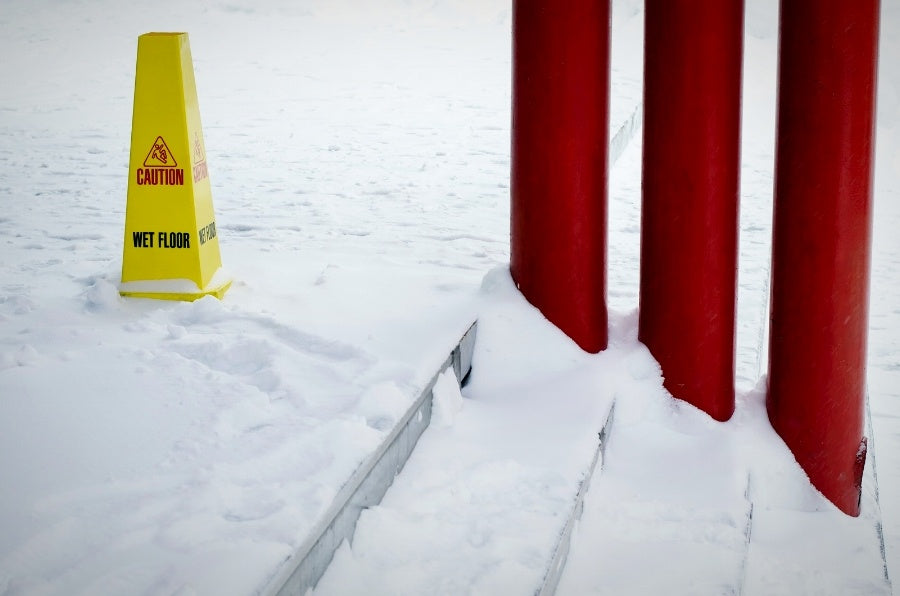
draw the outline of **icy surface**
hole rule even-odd
[[[776,0],[747,0],[737,366],[738,412],[728,424],[714,424],[663,392],[659,369],[634,336],[638,264],[640,145],[628,144],[611,173],[609,296],[614,343],[606,354],[589,358],[573,348],[513,293],[508,281],[510,4],[500,0],[269,0],[261,3],[156,1],[151,10],[109,0],[5,0],[0,11],[0,423],[0,594],[252,594],[299,543],[349,475],[396,421],[477,313],[489,324],[477,346],[473,383],[458,395],[448,383],[439,387],[435,422],[386,501],[362,520],[357,543],[338,554],[346,574],[326,576],[320,591],[350,586],[352,594],[423,585],[438,593],[530,593],[595,444],[573,430],[565,439],[585,446],[568,456],[516,438],[508,422],[562,421],[577,413],[561,398],[543,403],[536,393],[616,392],[620,404],[602,474],[595,475],[559,593],[726,592],[742,577],[747,594],[884,592],[875,532],[875,466],[890,577],[900,578],[900,148],[900,4],[883,1],[868,382],[873,428],[863,517],[843,518],[812,489],[765,419],[762,392],[770,231],[777,13]],[[223,262],[236,281],[223,302],[208,297],[187,305],[121,298],[119,292],[136,37],[153,30],[190,32]],[[639,106],[642,2],[615,0],[611,135]],[[454,585],[454,563],[471,565],[468,583]],[[743,542],[749,503],[754,502],[753,542]],[[517,358],[531,340],[540,361]],[[546,427],[546,442],[570,427]],[[440,535],[441,522],[457,525],[454,535]]]

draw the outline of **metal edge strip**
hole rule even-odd
[[[576,523],[582,516],[584,505],[584,498],[589,488],[595,470],[599,460],[602,471],[602,461],[614,417],[615,401],[610,406],[605,420],[599,433],[599,440],[591,463],[588,467],[580,484],[566,523],[554,547],[553,555],[545,573],[540,587],[534,592],[535,596],[554,596],[566,564],[571,544],[572,533]]]
[[[284,561],[281,567],[258,593],[276,596],[303,595],[313,589],[327,569],[335,552],[345,540],[352,540],[358,518],[363,510],[379,503],[412,452],[420,436],[428,426],[431,419],[433,388],[439,376],[445,371],[452,368],[460,384],[466,378],[471,368],[477,330],[477,321],[471,325],[414,402],[375,452],[361,464],[341,489],[325,514],[300,547]]]

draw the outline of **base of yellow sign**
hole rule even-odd
[[[171,280],[154,280],[122,282],[119,288],[120,295],[128,297],[178,301],[194,301],[206,296],[213,296],[219,299],[223,298],[226,292],[232,286],[232,279],[220,268],[207,285],[201,289],[192,281],[183,279]]]
[[[126,297],[178,301],[194,301],[206,296],[213,296],[221,300],[231,285],[231,281],[223,286],[198,293],[177,293],[155,292],[126,291],[120,290],[120,295]]]

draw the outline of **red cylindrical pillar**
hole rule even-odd
[[[871,225],[871,206],[879,0],[781,0],[781,14],[770,340],[767,407],[772,425],[787,444],[815,487],[845,513],[858,516],[865,451],[863,432]]]
[[[606,266],[606,219],[609,83],[610,0],[515,0],[513,4],[513,63],[511,213],[511,274],[525,297],[585,351],[597,352],[607,347]]]
[[[644,110],[639,338],[661,364],[666,387],[673,396],[698,406],[717,420],[729,420],[734,410],[734,355],[740,141],[741,75],[743,28],[743,0],[645,0]]]

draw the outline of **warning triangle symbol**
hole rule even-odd
[[[177,163],[168,146],[162,137],[158,136],[154,142],[148,154],[143,163],[144,167],[177,167]]]

